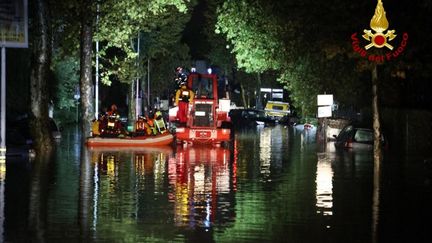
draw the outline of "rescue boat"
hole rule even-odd
[[[171,154],[173,153],[173,147],[170,145],[164,145],[152,146],[148,145],[150,146],[124,146],[120,147],[104,146],[90,146],[88,147],[89,151],[97,153],[103,153],[118,152],[134,154],[156,153]]]
[[[171,133],[167,132],[166,133],[160,134],[153,136],[148,136],[126,137],[112,137],[114,138],[106,137],[89,137],[87,140],[87,146],[90,147],[104,146],[109,147],[132,147],[155,146],[160,146],[169,145],[174,141],[174,137]]]

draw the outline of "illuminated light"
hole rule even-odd
[[[219,111],[225,112],[229,112],[230,110],[231,103],[230,99],[219,99]]]
[[[185,128],[176,128],[176,132],[185,132]]]
[[[191,72],[194,73],[196,72],[196,68],[195,67],[191,67]]]
[[[208,74],[212,74],[212,69],[210,68],[207,69]]]
[[[206,115],[205,111],[196,111],[195,114],[197,116],[205,116]]]

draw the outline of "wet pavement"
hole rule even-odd
[[[207,147],[201,146],[109,149],[81,147],[80,138],[76,128],[64,129],[55,158],[51,161],[7,161],[6,169],[1,170],[0,195],[0,242],[225,242],[430,242],[430,206],[432,202],[431,167],[428,156],[412,153],[408,156],[388,150],[380,167],[374,165],[371,151],[336,151],[332,143],[323,144],[317,143],[315,131],[278,125],[273,127],[259,127],[236,131],[231,147]]]

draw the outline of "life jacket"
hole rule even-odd
[[[99,127],[100,123],[99,120],[95,120],[92,124],[92,135],[95,136],[99,136],[100,134],[100,125]]]
[[[145,120],[141,118],[139,118],[136,122],[136,131],[145,131]]]
[[[159,133],[165,133],[167,131],[166,128],[165,122],[163,118],[162,113],[159,111],[158,110],[155,114],[155,116],[154,123]],[[158,114],[159,112],[159,116]]]
[[[148,135],[155,135],[157,134],[157,130],[154,124],[154,119],[148,118],[147,119],[147,125],[150,127],[148,128],[151,132],[152,133]]]

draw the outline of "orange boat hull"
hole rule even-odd
[[[92,137],[87,139],[87,147],[96,147],[100,146],[109,147],[130,147],[153,146],[159,146],[168,145],[172,143],[174,139],[173,135],[169,133],[165,134],[154,136],[132,137],[130,138],[110,138]]]

